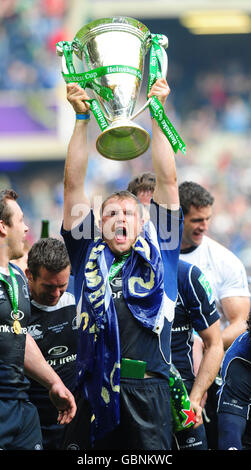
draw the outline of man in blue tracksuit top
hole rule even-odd
[[[169,390],[170,344],[171,327],[177,293],[177,271],[182,225],[182,217],[180,213],[174,157],[172,148],[157,123],[153,120],[152,159],[157,177],[157,182],[152,204],[150,221],[143,231],[143,221],[137,199],[127,191],[112,194],[103,203],[101,210],[100,234],[95,226],[94,215],[90,209],[90,204],[84,190],[85,175],[87,168],[87,154],[88,94],[76,84],[67,85],[68,99],[77,114],[77,119],[69,146],[65,167],[64,218],[62,232],[69,254],[75,283],[75,297],[79,315],[78,382],[78,414],[66,433],[65,448],[85,448],[89,446],[101,449],[170,449],[172,432]],[[149,96],[156,95],[163,105],[170,91],[165,79],[159,79],[154,84]]]
[[[171,342],[172,362],[179,372],[187,389],[192,405],[197,411],[198,418],[198,406],[202,406],[202,400],[205,393],[219,371],[223,352],[223,344],[220,330],[219,317],[211,287],[205,276],[198,267],[179,259],[178,268],[178,295],[175,307],[175,314],[172,329],[172,338]],[[208,446],[204,425],[202,419],[194,426],[175,433],[174,440],[174,449],[187,450],[207,450]],[[156,176],[150,172],[144,172],[133,178],[128,185],[128,190],[135,195],[144,207],[145,220],[149,219],[148,210],[150,202],[156,183]],[[204,342],[204,354],[196,377],[196,368],[193,358],[194,339]],[[194,332],[199,333],[196,337]]]
[[[250,444],[245,444],[245,438],[246,426],[250,425],[251,388],[251,313],[249,318],[247,331],[240,335],[232,344],[227,351],[222,364],[221,373],[223,382],[219,392],[218,405],[217,411],[218,415],[219,443],[219,450],[226,450],[233,449],[240,450],[250,448]]]

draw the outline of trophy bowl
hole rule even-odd
[[[84,66],[85,70],[91,71],[103,67],[107,67],[108,73],[95,78],[96,85],[111,89],[113,94],[113,99],[107,100],[103,98],[97,93],[93,92],[109,124],[107,128],[97,137],[96,146],[100,154],[107,158],[115,160],[127,160],[132,159],[146,152],[150,144],[151,140],[149,133],[139,125],[132,121],[139,113],[133,114],[139,93],[144,70],[144,58],[151,44],[151,34],[147,27],[135,19],[126,17],[108,18],[96,20],[86,25],[78,31],[72,43],[73,50]],[[132,70],[137,72],[130,74]]]

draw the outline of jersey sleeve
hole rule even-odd
[[[164,281],[165,291],[169,299],[175,302],[177,297],[177,274],[179,257],[183,226],[183,215],[181,210],[176,211],[172,211],[164,207],[159,205],[152,200],[151,199],[150,214],[150,220],[156,231],[158,244],[163,263],[164,271]]]
[[[245,269],[241,261],[234,255],[230,252],[222,261],[220,265],[221,276],[222,282],[219,283],[218,288],[218,293],[219,299],[225,298],[227,297],[250,296],[247,277]]]
[[[218,320],[220,316],[216,308],[215,300],[213,295],[211,286],[206,277],[198,267],[194,265],[192,265],[189,272],[189,290],[188,290],[190,299],[189,300],[189,312],[191,316],[192,325],[195,331],[200,331],[207,328]]]
[[[68,253],[70,260],[73,275],[75,275],[83,262],[85,258],[88,248],[95,237],[99,233],[95,224],[94,215],[92,211],[90,211],[84,220],[78,225],[70,230],[66,231],[62,225],[61,230],[61,234],[64,240]]]

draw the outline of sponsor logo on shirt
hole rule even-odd
[[[29,325],[28,330],[29,334],[36,340],[43,338],[43,334],[41,325],[39,324]]]
[[[174,327],[172,328],[172,332],[176,332],[189,331],[191,327],[190,324],[185,324],[187,325],[177,326],[179,327]]]
[[[202,273],[199,278],[198,280],[202,286],[206,293],[210,304],[211,303],[213,302],[213,295],[211,286],[209,282],[206,278],[204,274]]]
[[[48,351],[48,355],[51,356],[56,357],[64,355],[68,350],[68,347],[66,346],[55,346]]]
[[[109,282],[113,285],[111,286],[118,287],[116,288],[122,287],[122,278],[115,278],[113,279]]]
[[[74,354],[66,355],[68,351],[68,347],[63,345],[59,346],[56,346],[50,349],[48,352],[49,359],[47,359],[48,364],[53,367],[60,365],[63,365],[71,362],[75,362],[76,360],[76,356],[78,355]]]
[[[3,333],[14,334],[14,330],[13,326],[7,325],[8,324],[3,324],[1,325],[0,326],[0,334]],[[21,327],[20,335],[21,334],[27,334],[28,331],[26,327]]]

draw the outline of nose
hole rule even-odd
[[[61,289],[57,287],[56,287],[52,289],[52,294],[54,297],[58,297],[61,296]]]
[[[117,216],[117,222],[124,222],[126,219],[126,215],[125,211],[123,211],[122,209],[118,211]]]
[[[204,219],[200,222],[200,226],[199,227],[201,231],[207,231],[208,229],[208,221]]]

